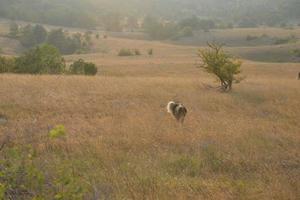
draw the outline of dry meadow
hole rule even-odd
[[[300,83],[297,79],[297,74],[300,70],[300,63],[266,63],[244,60],[241,73],[246,79],[239,84],[235,85],[231,93],[222,93],[216,88],[218,84],[213,76],[209,75],[198,68],[197,47],[189,46],[180,46],[156,42],[115,38],[96,41],[91,54],[66,56],[67,63],[80,58],[97,63],[100,72],[96,77],[73,76],[63,76],[0,75],[0,114],[8,119],[8,123],[0,125],[0,141],[7,141],[0,153],[6,152],[12,160],[9,165],[17,167],[19,162],[23,164],[26,174],[20,175],[17,171],[9,172],[12,176],[17,176],[13,191],[10,195],[12,199],[19,195],[20,199],[201,199],[299,199],[300,192]],[[166,105],[169,100],[177,100],[182,102],[188,107],[188,115],[184,125],[180,127],[166,111]],[[120,58],[115,54],[122,47],[138,48],[143,52],[142,56]],[[49,139],[49,131],[57,125],[64,125],[67,134],[62,138]],[[154,56],[148,56],[145,52],[150,48],[154,48]],[[23,194],[25,186],[27,192]],[[0,155],[3,159],[8,157]]]

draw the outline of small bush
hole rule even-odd
[[[85,75],[96,75],[98,70],[97,69],[96,65],[92,63],[86,63],[84,67],[84,71]]]
[[[149,49],[148,51],[148,55],[151,56],[152,56],[154,52],[153,53],[153,49]]]
[[[80,59],[74,62],[74,63],[70,65],[70,69],[69,70],[71,74],[79,74],[92,75],[96,75],[98,70],[97,69],[96,65],[93,63],[86,62],[82,59]]]
[[[121,49],[118,54],[118,56],[132,56],[135,54],[129,49]]]
[[[62,137],[66,135],[66,131],[64,126],[62,125],[58,125],[49,132],[49,137],[52,139],[54,139]]]
[[[140,56],[138,55],[142,55],[139,49],[135,49],[134,51],[135,55]]]
[[[294,51],[293,49],[293,53],[296,57],[300,57],[300,49],[295,49]]]
[[[251,41],[259,39],[258,38],[258,36],[254,36],[248,35],[246,38],[247,41]]]

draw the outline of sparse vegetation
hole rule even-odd
[[[13,19],[29,20],[79,27],[89,27],[89,29],[63,27],[59,29],[45,24],[25,26],[26,22],[20,21],[11,22],[1,18],[0,25],[0,45],[3,49],[0,60],[0,200],[112,200],[134,199],[138,200],[201,199],[217,200],[224,199],[298,200],[300,184],[300,164],[299,105],[300,93],[298,81],[300,77],[299,27],[290,28],[300,17],[298,0],[241,0],[237,1],[199,0],[146,0],[142,1],[102,0],[0,0],[0,16]],[[182,127],[166,111],[166,105],[169,100],[179,101],[185,104],[189,112]],[[241,81],[240,76],[248,79],[236,85],[230,93],[221,93],[217,90],[229,91],[234,83]],[[152,28],[143,30],[147,27],[148,14],[153,16]],[[215,76],[222,87],[213,87]],[[80,76],[96,74],[100,65],[100,76]],[[206,48],[206,41],[217,41],[211,44]],[[195,67],[201,61],[202,71]],[[200,47],[199,58],[195,54]],[[125,57],[117,57],[123,51]],[[280,39],[279,43],[285,45],[273,45]],[[218,45],[218,41],[227,45]],[[287,28],[280,28],[281,24]]]
[[[275,42],[273,43],[276,45],[291,43],[293,43],[297,42],[297,40],[295,36],[293,35],[290,36],[285,38],[276,38]]]
[[[74,63],[70,65],[70,69],[69,70],[71,74],[75,74],[80,75],[78,74],[91,75],[96,75],[98,70],[97,69],[96,65],[92,63],[86,62],[82,59],[80,59],[74,62]]]
[[[295,49],[294,51],[293,49],[293,53],[296,57],[300,57],[300,49]]]
[[[148,49],[148,55],[151,56],[152,56],[154,52],[153,53],[153,49]]]
[[[64,126],[62,125],[58,125],[55,127],[51,130],[50,130],[49,134],[49,138],[54,139],[60,138],[65,136],[66,135],[66,131]]]
[[[11,58],[0,56],[0,73],[6,73],[13,72],[15,69],[15,59],[13,58]]]
[[[221,45],[216,44],[208,43],[208,45],[210,49],[208,50],[199,50],[199,55],[203,62],[204,63],[200,66],[203,68],[209,73],[216,75],[219,80],[221,84],[221,87],[223,91],[229,91],[232,89],[232,85],[234,81],[239,81],[236,77],[236,75],[240,73],[241,62],[236,60],[231,56],[230,55],[225,53]]]
[[[141,55],[142,55],[139,49],[134,49],[134,54],[138,56]]]
[[[122,56],[120,57],[127,56],[132,56],[135,54],[131,51],[133,50],[122,48],[124,49],[122,49],[119,51],[118,56]]]
[[[251,41],[259,39],[259,37],[258,36],[254,36],[248,35],[246,38],[247,41]]]

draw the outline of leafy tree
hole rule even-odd
[[[47,31],[44,27],[40,25],[37,25],[33,27],[33,31],[32,31],[35,38],[35,42],[36,44],[40,44],[46,41],[47,37]]]
[[[169,22],[162,22],[155,18],[148,16],[144,19],[144,21],[143,25],[144,31],[151,37],[149,38],[162,40],[167,39],[173,39],[177,37],[178,37],[179,28],[175,23]]]
[[[60,54],[58,50],[58,49],[53,46],[46,44],[45,44],[30,50],[23,55],[17,58],[16,61],[16,65],[15,72],[18,73],[42,74],[59,74],[64,72],[65,68],[65,62],[63,58]]]
[[[59,49],[62,53],[66,53],[66,47],[65,43],[66,39],[65,32],[64,34],[63,29],[57,29],[55,30],[51,30],[48,36],[47,43],[48,43],[54,46]]]
[[[63,54],[72,54],[76,52],[78,52],[82,50],[88,50],[91,45],[92,45],[91,34],[90,32],[87,32],[83,35],[79,33],[74,34],[70,36],[65,32],[61,29],[57,29],[51,31],[48,36],[47,43],[48,43],[54,46],[60,50]]]
[[[21,29],[21,34],[20,41],[23,46],[27,48],[30,48],[35,46],[36,45],[36,41],[33,33],[33,29],[31,25],[29,25],[31,24],[27,25]]]
[[[200,66],[203,68],[209,73],[216,75],[219,80],[221,84],[221,89],[224,91],[229,91],[232,89],[232,85],[234,81],[239,81],[236,76],[236,75],[240,73],[240,68],[242,64],[241,62],[235,59],[231,56],[230,55],[225,53],[221,45],[208,43],[208,45],[210,49],[200,50],[199,49],[199,54],[198,54],[202,60],[203,64]]]
[[[32,25],[28,25],[24,27],[23,27],[21,31],[21,34],[20,41],[23,46],[27,48],[31,48],[36,46],[45,42],[47,38],[47,31],[43,26],[39,25],[31,26]]]

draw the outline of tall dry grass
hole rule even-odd
[[[9,136],[10,142],[1,150],[0,159],[7,160],[11,148],[20,148],[24,152],[35,152],[22,155],[25,163],[30,162],[44,179],[39,187],[34,184],[34,178],[29,179],[30,183],[25,193],[19,193],[19,197],[11,191],[10,195],[18,199],[29,199],[35,197],[47,199],[59,198],[64,199],[297,199],[300,194],[300,162],[299,158],[300,146],[300,83],[293,77],[299,69],[299,65],[272,66],[256,63],[246,63],[244,71],[248,79],[233,88],[232,93],[221,93],[217,90],[205,87],[206,84],[214,85],[213,78],[195,70],[191,67],[158,68],[149,75],[147,69],[133,68],[138,70],[136,75],[126,76],[114,68],[109,75],[92,77],[58,76],[0,75],[0,113],[7,116],[8,123],[0,127],[0,137]],[[165,106],[170,99],[181,100],[189,110],[186,122],[182,128],[166,113]],[[64,139],[48,139],[49,130],[60,123],[66,127],[67,135]],[[160,71],[165,75],[159,76]]]

